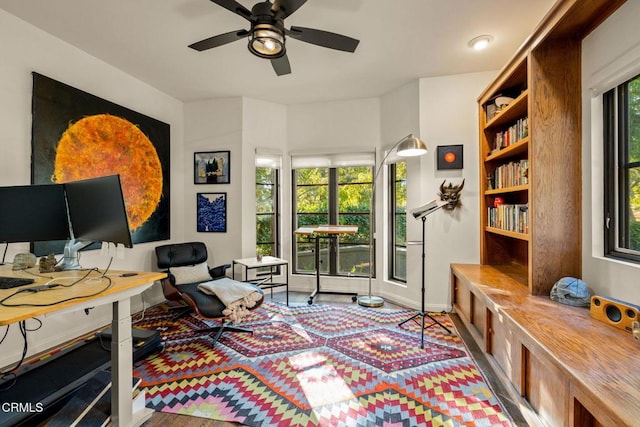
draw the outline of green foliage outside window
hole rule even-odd
[[[278,233],[277,222],[278,218],[277,209],[277,169],[262,167],[256,167],[255,171],[256,175],[256,252],[264,256],[278,256],[277,249],[277,241]]]
[[[391,199],[393,214],[393,221],[390,230],[392,240],[393,238],[390,274],[390,278],[395,280],[406,281],[406,216],[407,200],[406,177],[406,161],[395,163],[390,169],[391,173],[391,184],[393,187],[391,193]]]
[[[346,235],[341,238],[341,242],[360,243],[364,243],[368,244],[370,228],[370,210],[372,191],[372,172],[370,167],[346,167],[344,168],[338,168],[338,224],[343,225],[354,225],[358,226],[358,233],[351,235]]]
[[[295,189],[296,223],[293,228],[334,223],[341,225],[354,225],[358,227],[357,234],[347,234],[339,236],[338,265],[332,267],[340,274],[349,274],[364,275],[368,274],[368,254],[370,223],[370,208],[372,189],[372,167],[354,167],[326,168],[301,168],[295,170]],[[311,255],[313,246],[306,236],[296,235],[296,252],[297,256],[296,271],[311,271],[315,269]],[[327,247],[323,246],[321,250],[321,270],[324,274],[330,270]],[[330,194],[336,194],[335,203],[330,200]]]
[[[628,183],[629,211],[629,249],[637,251],[640,251],[640,77],[637,77],[628,84],[628,98],[629,102],[628,115],[628,121],[629,125],[628,132],[629,137],[628,144],[628,161],[630,165],[628,172]]]

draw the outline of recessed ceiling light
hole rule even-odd
[[[477,37],[476,37],[469,41],[468,46],[474,49],[475,50],[482,50],[486,48],[493,39],[493,37],[489,35],[482,35]]]

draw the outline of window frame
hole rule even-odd
[[[406,160],[401,162],[405,164],[405,174],[402,179],[398,179],[397,168],[397,163],[393,163],[389,165],[389,211],[389,238],[388,242],[389,250],[388,262],[389,270],[388,279],[396,282],[407,283],[406,272],[406,254],[405,257],[405,277],[402,277],[397,274],[398,269],[397,248],[402,247],[407,251],[406,234],[406,219],[407,207],[405,203],[404,210],[405,219],[404,226],[405,241],[404,245],[397,245],[397,234],[398,228],[397,217],[403,213],[397,211],[397,194],[396,187],[398,182],[404,182],[406,187],[407,176],[406,175],[406,167],[407,163]]]
[[[635,250],[624,247],[624,242],[630,240],[629,214],[630,202],[628,187],[628,171],[632,169],[640,169],[640,161],[627,162],[630,145],[629,122],[629,100],[627,95],[630,82],[640,79],[639,74],[603,94],[603,110],[604,172],[604,256],[612,258],[640,264],[640,250]]]
[[[280,181],[281,169],[277,167],[261,166],[256,166],[254,170],[263,169],[271,169],[273,178],[271,182],[258,182],[257,176],[255,180],[256,190],[257,193],[259,186],[272,186],[272,201],[273,211],[269,212],[260,212],[257,208],[257,198],[256,201],[256,253],[258,253],[260,245],[270,245],[276,252],[269,255],[280,258],[282,249],[281,240],[281,225],[280,198]],[[265,242],[258,241],[258,219],[264,216],[273,216],[273,241]],[[257,270],[257,275],[269,274],[271,269],[261,270]],[[280,274],[280,266],[278,266],[274,274]]]
[[[299,236],[294,233],[299,226],[298,215],[326,215],[330,224],[338,224],[342,215],[369,215],[369,228],[375,216],[370,208],[369,212],[340,212],[339,190],[341,185],[368,185],[373,186],[373,167],[371,167],[371,182],[361,182],[345,183],[340,181],[338,168],[358,167],[360,165],[347,165],[343,166],[333,166],[303,167],[291,170],[292,200],[292,258],[292,274],[315,275],[315,270],[306,270],[298,269],[298,240]],[[312,186],[327,186],[327,212],[308,212],[302,213],[298,212],[297,187],[310,187]],[[320,271],[320,275],[338,277],[352,277],[361,278],[368,277],[368,272],[359,273],[339,272],[339,248],[335,248],[335,239],[320,239],[321,251],[323,246],[329,247],[328,256],[328,266]],[[298,184],[297,169],[327,169],[327,183],[317,184]],[[311,237],[309,244],[315,245],[315,237]],[[367,236],[367,254],[369,254],[369,236]],[[375,262],[373,274],[375,277]]]

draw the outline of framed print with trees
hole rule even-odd
[[[210,151],[208,152],[194,152],[194,184],[230,184],[230,151]]]

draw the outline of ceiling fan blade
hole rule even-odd
[[[271,9],[275,12],[281,11],[282,15],[281,16],[283,19],[292,14],[299,8],[306,3],[307,0],[275,0]]]
[[[194,43],[188,46],[193,49],[198,51],[202,51],[230,43],[245,37],[250,33],[246,30],[242,29],[214,36]]]
[[[224,8],[245,18],[245,19],[249,20],[252,15],[250,10],[245,7],[236,1],[234,0],[210,0],[214,3]]]
[[[290,63],[286,54],[281,57],[272,59],[271,58],[271,63],[274,70],[278,76],[286,75],[291,73]]]
[[[354,52],[359,44],[359,40],[335,33],[309,28],[292,26],[290,30],[287,31],[287,35],[298,40],[320,46],[337,50],[349,52]]]

